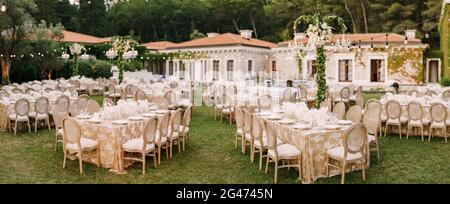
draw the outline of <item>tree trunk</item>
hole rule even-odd
[[[258,39],[258,37],[256,27],[255,21],[253,15],[250,15],[251,22],[253,27],[253,31],[256,39]]]
[[[363,0],[360,0],[360,2],[362,9],[364,22],[365,28],[365,33],[368,33],[368,27],[367,16],[365,6],[363,2]]]
[[[233,19],[232,22],[238,34],[240,31],[240,29],[237,23],[236,19]]]
[[[356,25],[355,20],[348,6],[348,4],[347,0],[344,0],[344,2],[345,8],[350,17],[352,23],[353,33],[357,33],[358,32],[357,29]]]
[[[5,57],[7,58],[1,58],[2,74],[2,84],[9,84],[10,82],[9,75],[10,71],[11,61],[9,57]]]

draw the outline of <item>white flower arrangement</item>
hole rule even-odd
[[[330,25],[329,27],[327,23],[323,23],[320,25],[321,26],[317,25],[310,24],[307,30],[306,29],[306,34],[308,37],[308,42],[307,47],[310,49],[315,49],[318,47],[323,46],[328,42],[329,42],[333,35],[332,28]]]
[[[85,47],[77,43],[75,43],[70,46],[69,47],[70,53],[73,55],[77,55],[77,56],[81,54],[82,52],[86,50]]]

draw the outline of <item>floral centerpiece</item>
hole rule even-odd
[[[335,24],[340,27],[341,32],[345,32],[346,28],[345,24],[343,19],[339,17],[331,15],[322,18],[320,13],[316,13],[313,15],[304,15],[297,18],[294,23],[294,32],[297,32],[297,26],[303,24],[307,24],[306,36],[308,37],[307,49],[316,51],[316,82],[318,87],[317,90],[317,97],[316,106],[320,108],[320,105],[325,99],[327,88],[325,71],[326,69],[326,59],[324,46],[331,41],[333,34],[333,28],[330,24]],[[301,56],[297,57],[301,59]]]
[[[73,55],[73,63],[72,72],[72,76],[77,76],[78,74],[78,56],[79,56],[86,50],[85,47],[80,44],[76,43],[73,44],[69,46],[69,48],[70,53]],[[68,58],[67,54],[66,53],[66,58]]]
[[[117,65],[119,69],[119,83],[121,83],[123,79],[124,65],[124,60],[127,60],[132,59],[137,57],[138,53],[134,48],[138,43],[130,38],[128,37],[122,37],[118,36],[120,37],[114,37],[112,40],[112,48],[108,51],[106,52],[106,56],[111,59],[118,57],[117,63],[119,63]]]

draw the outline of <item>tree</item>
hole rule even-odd
[[[55,24],[59,22],[56,11],[56,6],[57,0],[34,0],[37,6],[37,10],[33,13],[33,18],[38,22],[42,20],[50,24]]]
[[[104,1],[98,0],[79,0],[79,15],[78,19],[80,27],[79,30],[80,32],[96,36],[105,36],[106,32],[107,25],[106,14],[106,7]]]
[[[59,22],[64,25],[65,29],[73,31],[77,31],[79,27],[77,18],[78,14],[78,10],[77,6],[70,3],[70,0],[58,0],[56,3],[55,7],[56,15],[58,19],[58,23]]]
[[[34,1],[24,0],[6,0],[5,2],[7,6],[6,12],[0,12],[0,53],[2,53],[1,59],[2,73],[2,84],[9,84],[10,82],[9,76],[11,67],[11,60],[15,57],[17,45],[26,38],[29,32],[27,32],[31,29],[32,21],[31,13],[36,11],[36,5]]]

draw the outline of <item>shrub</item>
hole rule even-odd
[[[126,62],[124,65],[124,70],[127,71],[133,72],[134,71],[138,71],[142,69],[143,67],[142,63],[140,61],[134,60],[136,61]]]
[[[93,78],[97,78],[101,77],[108,78],[112,77],[112,72],[110,71],[112,66],[112,64],[108,62],[99,60],[94,64],[94,69],[95,77]]]
[[[94,77],[93,61],[78,60],[78,72],[80,76],[84,76],[90,78],[94,78],[95,76]]]
[[[449,87],[450,85],[450,76],[445,77],[441,78],[440,84],[445,87]]]

